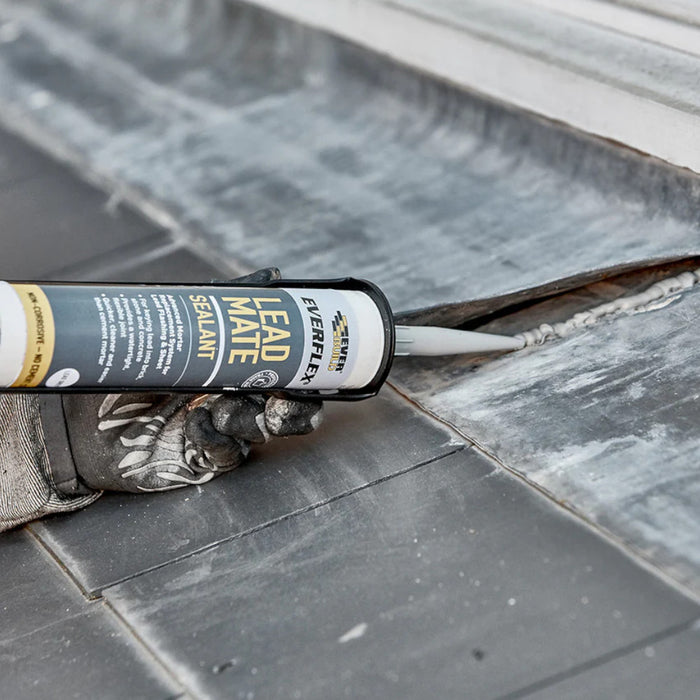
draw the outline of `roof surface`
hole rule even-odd
[[[0,547],[0,623],[4,692],[9,697],[403,697],[526,697],[692,697],[698,683],[698,478],[693,459],[698,439],[693,343],[698,292],[692,290],[662,310],[613,320],[567,339],[492,362],[404,363],[376,400],[330,407],[325,425],[312,436],[266,446],[244,467],[201,488],[153,496],[107,495],[84,512],[49,519],[3,537]],[[493,296],[476,317],[533,296],[529,288],[554,282],[564,289],[616,266],[695,252],[697,180],[666,166],[469,97],[300,28],[239,7],[220,32],[241,23],[258,36],[275,38],[235,71],[210,73],[208,54],[195,67],[125,49],[103,32],[103,73],[67,48],[80,37],[98,59],[92,25],[78,23],[59,39],[49,15],[28,15],[16,39],[0,45],[0,118],[74,163],[71,170],[6,133],[0,134],[1,277],[138,281],[209,281],[272,262],[292,276],[366,275],[383,285],[399,309]],[[562,312],[565,301],[507,313],[484,328],[522,330]],[[469,305],[451,305],[450,322],[474,317]],[[169,226],[159,228],[119,200],[126,199]],[[132,71],[129,91],[120,83]]]

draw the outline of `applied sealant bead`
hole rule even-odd
[[[700,269],[693,271],[686,271],[677,276],[658,281],[642,292],[602,304],[585,311],[578,312],[568,320],[551,325],[547,323],[514,336],[523,340],[525,346],[540,345],[552,338],[557,337],[562,338],[582,327],[593,325],[603,318],[623,313],[651,310],[658,304],[659,300],[668,299],[691,288],[700,281]]]

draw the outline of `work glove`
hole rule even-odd
[[[323,405],[317,401],[302,402],[256,395],[194,395],[172,394],[167,395],[126,393],[121,394],[82,396],[70,395],[63,398],[69,434],[79,484],[97,490],[113,490],[137,492],[158,491],[206,483],[218,475],[239,466],[247,457],[252,443],[262,443],[273,437],[307,434],[320,424]],[[281,277],[278,268],[266,268],[233,281],[257,286]]]
[[[43,396],[32,394],[9,393],[0,395],[0,532],[48,514],[72,511],[90,504],[99,497],[100,493],[78,485],[74,466],[67,440],[66,428],[59,395]],[[68,483],[69,490],[65,492],[61,487],[64,480]],[[52,454],[50,458],[47,449],[50,445]]]
[[[162,491],[185,486],[203,484],[243,463],[247,457],[252,443],[263,443],[271,438],[305,434],[316,428],[321,421],[321,402],[299,402],[276,397],[221,395],[160,395],[127,393],[107,395],[70,396],[65,398],[64,405],[78,484],[94,489],[139,492]]]
[[[0,394],[0,531],[48,514],[81,508],[95,500],[103,490],[129,491],[138,493],[167,490],[210,481],[215,477],[240,465],[247,457],[253,444],[265,442],[271,438],[305,434],[315,429],[322,421],[321,401],[295,401],[274,396],[238,395],[124,393],[120,394],[70,394],[66,395]],[[271,267],[235,281],[253,285],[279,278],[279,271]]]

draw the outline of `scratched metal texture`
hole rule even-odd
[[[416,358],[396,363],[391,381],[429,410],[448,421],[502,463],[603,529],[616,539],[684,585],[700,594],[700,472],[697,459],[700,452],[700,383],[698,376],[697,320],[700,315],[700,290],[696,287],[668,299],[655,310],[604,319],[567,337],[497,358]],[[513,333],[571,317],[577,312],[643,288],[685,269],[687,265],[664,267],[607,281],[503,315],[477,327],[482,331]]]
[[[103,184],[186,235],[214,258],[239,267],[278,264],[288,276],[364,276],[382,285],[396,310],[421,310],[417,318],[456,325],[510,305],[606,277],[614,271],[699,253],[700,179],[658,161],[464,93],[343,42],[238,2],[167,0],[88,0],[69,4],[51,0],[0,0],[0,120],[101,179]],[[695,324],[699,294],[693,291],[675,304],[653,313],[610,321],[564,340],[475,367],[461,361],[404,366],[393,373],[394,381],[433,412],[451,422],[496,457],[696,591],[700,588],[699,490],[696,465],[698,433]],[[516,316],[526,329],[532,317]]]
[[[639,155],[469,95],[406,70],[388,60],[244,4],[221,0],[127,0],[116,5],[108,1],[0,0],[0,19],[11,23],[0,46],[0,113],[10,127],[38,134],[114,184],[154,203],[215,254],[252,267],[277,262],[288,276],[365,276],[382,285],[396,309],[413,309],[514,292],[604,268],[698,252],[699,179]]]

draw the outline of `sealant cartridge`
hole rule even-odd
[[[224,391],[283,392],[289,395],[356,400],[376,394],[388,375],[395,354],[451,354],[455,352],[501,351],[523,346],[515,339],[434,328],[395,327],[389,302],[376,284],[348,278],[334,280],[276,280],[260,286],[231,282],[202,285],[171,285],[22,282],[0,282],[0,386],[6,390],[67,392],[170,391],[218,393]]]

